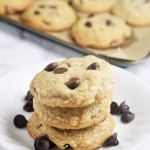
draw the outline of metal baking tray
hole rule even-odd
[[[94,52],[88,51],[83,48],[71,43],[67,42],[64,41],[51,35],[44,32],[39,31],[32,28],[26,25],[21,22],[17,21],[14,19],[12,19],[6,16],[0,16],[0,21],[2,21],[6,23],[10,24],[16,27],[27,31],[37,35],[39,36],[55,42],[64,46],[71,48],[73,50],[83,53],[83,54],[94,55],[107,61],[114,65],[121,67],[126,67],[130,65],[138,63],[142,61],[143,61],[143,59],[141,60],[135,61],[131,61],[119,59],[111,58],[106,56],[100,55],[95,54]]]

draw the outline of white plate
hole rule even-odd
[[[13,123],[13,119],[16,114],[24,114],[28,119],[32,114],[24,112],[22,108],[25,102],[24,97],[26,93],[29,88],[29,84],[35,74],[45,67],[49,63],[56,60],[52,60],[49,62],[45,62],[31,66],[21,70],[8,75],[0,80],[0,150],[34,150],[33,145],[34,142],[28,134],[25,129],[18,129],[14,127]],[[116,127],[115,132],[119,133],[118,134],[118,138],[120,143],[117,147],[106,148],[112,150],[128,150],[135,149],[140,146],[144,140],[146,140],[150,134],[150,116],[150,100],[150,90],[145,84],[140,81],[134,76],[130,74],[123,70],[116,67],[113,67],[116,77],[115,93],[113,100],[119,103],[125,101],[130,106],[131,110],[135,113],[136,117],[134,121],[128,124],[124,124],[120,122],[120,117],[115,117],[116,123]]]

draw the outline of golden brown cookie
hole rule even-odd
[[[36,2],[30,7],[25,11],[21,17],[22,21],[32,27],[39,30],[48,31],[61,31],[70,28],[75,22],[77,17],[76,16],[75,12],[71,6],[66,2],[61,0],[39,0]]]
[[[107,119],[100,123],[95,126],[89,128],[77,130],[63,130],[52,127],[45,126],[39,119],[37,115],[34,113],[30,119],[27,126],[27,129],[30,135],[33,139],[35,139],[42,136],[47,135],[51,141],[53,141],[59,148],[64,149],[65,149],[65,145],[68,144],[74,149],[79,150],[87,149],[89,150],[94,149],[101,146],[106,140],[106,139],[110,137],[114,129],[115,123],[111,115],[109,115]]]
[[[98,100],[98,101],[102,101],[106,98],[112,95],[114,86],[114,78],[112,69],[110,64],[105,61],[94,56],[87,56],[83,57],[78,57],[72,58],[62,61],[48,65],[47,67],[35,76],[30,85],[30,90],[33,96],[37,99],[42,103],[49,106],[54,107],[80,107],[92,104],[93,103]]]
[[[12,14],[24,11],[28,6],[29,8],[29,4],[30,5],[36,0],[0,0],[0,15],[5,15]]]
[[[127,38],[129,38],[132,34],[132,30],[130,26],[126,24],[126,22],[122,19],[120,19],[120,18],[107,13],[103,13],[105,14],[98,14],[92,15],[85,17],[79,19],[76,24],[72,27],[71,34],[76,43],[81,46],[88,47],[103,49],[117,47],[125,43]]]
[[[112,96],[111,96],[107,98],[101,103],[100,101],[97,101],[92,104],[88,106],[75,108],[71,108],[65,107],[66,108],[57,107],[53,107],[47,106],[41,103],[36,99],[34,99],[34,109],[35,111],[38,115],[41,121],[42,119],[43,123],[49,126],[51,126],[62,129],[79,129],[93,126],[105,120],[109,114],[110,112],[110,104],[112,100]]]

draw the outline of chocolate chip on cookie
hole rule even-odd
[[[26,127],[28,121],[26,119],[23,115],[20,114],[16,116],[15,117],[13,121],[14,125],[18,128],[22,128]]]
[[[129,112],[127,113],[122,114],[121,119],[122,122],[124,123],[128,123],[134,120],[135,116],[133,113]]]
[[[69,80],[66,84],[70,89],[74,89],[78,87],[80,83],[80,79],[78,78],[73,78]]]
[[[63,67],[59,67],[61,68],[56,68],[53,72],[56,74],[62,74],[66,72],[67,72],[68,69]]]
[[[55,144],[51,141],[49,140],[47,136],[42,136],[44,137],[41,137],[35,140],[34,145],[35,149],[38,150],[49,150],[50,148],[54,148],[55,146]]]
[[[105,147],[110,146],[116,146],[120,143],[119,142],[117,139],[117,133],[115,133],[109,137],[105,142],[103,145],[104,147],[107,146]]]
[[[111,26],[114,25],[112,21],[110,20],[106,20],[106,24],[107,26]]]
[[[92,27],[92,23],[88,21],[88,22],[85,23],[85,26],[90,27]]]
[[[44,20],[43,19],[43,23],[46,25],[50,25],[50,23]]]
[[[88,17],[90,18],[94,16],[94,14],[90,14]]]
[[[49,8],[57,9],[56,8],[58,7],[54,5],[50,5]]]
[[[49,64],[44,70],[49,72],[54,70],[54,69],[58,67],[58,64],[56,62],[52,62],[54,63]]]
[[[25,100],[28,101],[33,101],[33,96],[30,91],[28,91],[25,97]]]
[[[36,15],[40,15],[40,11],[34,11],[35,16]]]
[[[39,5],[39,8],[45,8],[45,6],[43,5]]]
[[[112,102],[111,105],[111,114],[117,114],[119,109],[119,107],[117,103],[116,102]]]
[[[33,106],[33,102],[32,101],[28,101],[23,107],[23,109],[27,112],[33,112],[34,111]]]
[[[100,68],[100,67],[99,63],[95,62],[96,63],[93,63],[87,67],[87,70],[99,70]]]

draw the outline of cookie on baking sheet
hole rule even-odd
[[[36,0],[0,0],[0,15],[4,15],[13,14],[15,13],[24,11],[29,5],[32,5],[30,4]]]
[[[39,0],[36,2],[30,7],[25,11],[21,17],[22,21],[29,25],[30,26],[36,29],[46,31],[59,31],[67,29],[71,27],[75,22],[77,17],[76,16],[75,12],[71,6],[66,2],[61,0]]]
[[[83,12],[90,13],[98,13],[107,11],[111,9],[117,1],[118,0],[72,0],[71,3],[75,8]]]
[[[34,109],[35,111],[38,115],[40,119],[41,120],[42,120],[44,124],[58,128],[63,129],[79,129],[88,127],[93,126],[105,120],[109,114],[110,112],[110,104],[112,100],[112,96],[109,97],[101,103],[102,102],[97,101],[91,105],[83,107],[73,108],[68,108],[52,107],[44,105],[41,103],[36,99],[34,99]]]
[[[106,98],[112,95],[114,87],[114,78],[112,69],[110,64],[105,61],[94,56],[90,56],[72,58],[62,61],[56,63],[52,63],[50,64],[42,71],[35,76],[30,85],[30,90],[33,96],[37,99],[42,103],[49,106],[54,107],[80,107],[92,104],[93,103],[97,100],[102,102]]]
[[[150,25],[150,1],[148,0],[120,0],[113,9],[113,13],[118,16],[124,19],[130,24],[136,26],[143,26]]]
[[[85,17],[78,20],[76,24],[72,27],[71,34],[75,41],[75,42],[81,46],[89,47],[98,48],[102,49],[109,48],[117,47],[125,43],[127,37],[128,39],[132,34],[132,30],[130,26],[128,26],[124,20],[110,14],[106,13],[103,14],[90,15],[87,17]]]
[[[27,125],[27,130],[31,137],[35,139],[42,136],[47,135],[51,141],[53,141],[59,148],[64,149],[66,144],[69,144],[71,148],[80,150],[87,149],[94,149],[101,146],[106,140],[106,139],[110,137],[114,129],[115,123],[111,115],[109,115],[107,119],[100,123],[95,126],[89,128],[77,130],[63,130],[48,126],[46,126],[39,120],[38,116],[34,113],[30,119]]]

